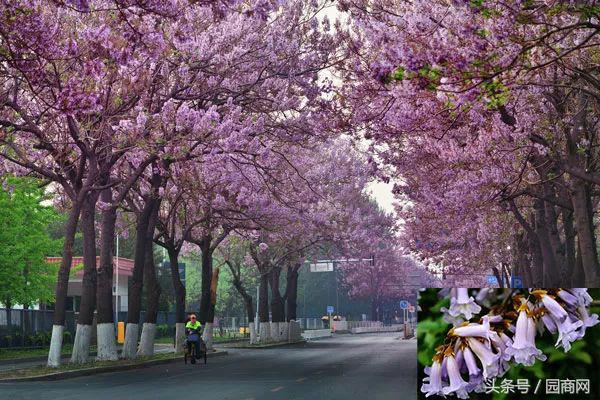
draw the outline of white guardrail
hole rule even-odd
[[[302,337],[307,340],[321,338],[332,337],[333,333],[328,329],[320,329],[318,330],[306,330],[302,333]]]

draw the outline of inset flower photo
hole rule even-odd
[[[570,288],[495,289],[491,288],[446,288],[442,289],[422,289],[419,293],[417,336],[418,342],[418,399],[445,397],[447,399],[548,399],[600,399],[599,371],[600,367],[600,289]]]

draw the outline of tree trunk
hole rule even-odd
[[[571,287],[585,287],[585,273],[583,268],[583,264],[582,253],[578,242],[577,247],[576,261],[575,265],[574,274],[573,274]]]
[[[151,216],[146,237],[147,242],[146,251],[144,276],[146,289],[146,297],[147,301],[145,319],[142,329],[141,339],[138,351],[138,355],[146,356],[150,356],[154,354],[154,346],[156,330],[156,325],[159,301],[161,290],[157,280],[154,260],[153,247],[153,242],[154,232],[158,218],[158,214],[160,205],[160,201],[156,199]]]
[[[126,334],[122,352],[122,358],[129,359],[137,358],[137,345],[142,296],[143,282],[146,253],[146,249],[148,244],[147,237],[148,228],[155,201],[151,195],[146,198],[144,207],[138,218],[136,228],[136,240],[134,256],[134,265],[132,277],[129,282],[128,295],[128,306]]]
[[[11,333],[12,323],[12,302],[8,299],[4,300],[4,301],[6,308],[7,322],[7,326],[9,334],[13,334]],[[8,347],[12,347],[12,343],[11,342],[8,346]]]
[[[593,213],[589,186],[579,178],[573,177],[571,199],[573,206],[573,212],[576,225],[579,248],[581,254],[582,264],[585,275],[585,287],[600,287],[600,266],[596,246],[596,240],[594,228]],[[578,92],[577,112],[572,118],[572,124],[565,132],[567,160],[568,166],[579,169],[588,170],[588,164],[587,155],[579,153],[579,146],[582,138],[588,130],[587,114],[590,107],[588,93]],[[558,113],[562,116],[562,109],[557,108]]]
[[[297,290],[298,286],[297,284],[299,275],[297,266],[290,266],[287,272],[286,277],[286,319],[289,323],[289,321],[296,320],[297,316]]]
[[[569,282],[572,278],[575,271],[576,258],[575,243],[575,237],[576,235],[573,223],[573,212],[564,208],[562,211],[562,218],[565,241],[565,267],[561,269],[561,282]]]
[[[115,337],[115,333],[113,317],[113,295],[112,291],[113,283],[113,270],[114,262],[113,258],[115,235],[116,216],[117,212],[116,207],[110,207],[102,212],[100,263],[98,270],[97,307],[97,360],[114,360],[118,359]],[[112,189],[104,189],[101,195],[102,202],[112,204]]]
[[[61,263],[58,275],[55,296],[55,308],[53,314],[53,325],[51,343],[47,363],[48,367],[60,367],[61,359],[62,343],[66,311],[66,302],[68,290],[68,286],[73,254],[73,246],[81,208],[80,202],[74,200],[65,227],[65,232]]]
[[[379,319],[379,301],[377,298],[373,298],[371,304],[371,320],[374,321],[378,321]],[[330,328],[331,326],[331,320],[330,322]]]
[[[280,292],[279,283],[280,285],[280,280],[281,268],[277,267],[272,267],[270,273],[269,272],[270,277],[269,282],[271,289],[271,302],[272,322],[284,322],[285,320],[284,302]]]
[[[496,267],[494,266],[493,265],[492,270],[500,288],[504,288],[504,281],[501,274],[500,270]]]
[[[537,234],[534,232],[527,232],[528,243],[531,255],[532,280],[530,284],[532,286],[539,287],[543,286],[543,258],[542,251]],[[535,214],[533,214],[531,225],[535,227],[536,225]]]
[[[185,338],[184,326],[186,317],[185,314],[185,309],[186,289],[182,282],[179,274],[178,259],[179,252],[174,245],[167,247],[169,259],[172,283],[173,284],[175,300],[176,322],[175,347],[175,352],[181,352],[183,349]]]
[[[577,227],[577,235],[585,278],[585,287],[600,287],[600,263],[599,265],[596,244],[596,240],[593,223],[593,213],[591,209],[591,200],[589,194],[589,188],[581,180],[574,183],[574,189],[572,197],[574,219]]]
[[[149,245],[147,249],[145,272],[145,283],[147,291],[147,304],[145,316],[145,323],[156,323],[157,319],[159,301],[161,290],[157,280],[152,245]]]
[[[235,288],[242,298],[243,300],[249,323],[254,322],[254,318],[253,299],[251,295],[249,295],[238,276],[232,273],[233,277],[233,284]]]
[[[269,317],[268,284],[268,274],[261,271],[259,290],[259,322],[269,322]]]
[[[264,344],[271,341],[271,337],[269,317],[269,277],[268,267],[263,264],[259,266],[260,277],[259,292],[259,307],[258,311],[259,315],[259,342]]]
[[[200,321],[203,325],[208,322],[212,323],[211,315],[211,295],[210,288],[211,290],[212,270],[213,265],[212,262],[212,253],[210,246],[213,238],[209,235],[203,238],[200,246],[201,250],[202,274],[201,292],[200,313]],[[214,318],[214,310],[212,313]]]
[[[87,363],[89,359],[89,349],[92,331],[92,327],[96,301],[97,268],[96,249],[95,216],[95,206],[98,196],[95,194],[90,194],[84,201],[81,212],[81,224],[83,240],[83,262],[84,266],[82,284],[82,293],[75,337],[71,359],[71,363]]]
[[[219,268],[215,268],[211,277],[210,298],[210,303],[209,312],[203,336],[204,341],[208,350],[213,350],[213,335],[214,317],[216,304],[217,300],[218,286]]]
[[[542,253],[544,270],[543,273],[543,287],[554,287],[558,284],[559,272],[554,250],[551,244],[550,236],[548,232],[546,218],[543,201],[541,200],[535,200],[536,220],[536,229]]]

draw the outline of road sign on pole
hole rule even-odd
[[[523,281],[521,277],[517,276],[512,276],[511,279],[511,287],[516,288],[523,288]]]
[[[334,311],[334,306],[327,306],[327,314],[332,314]]]
[[[403,309],[407,309],[410,305],[410,303],[406,300],[401,300],[399,304],[400,304],[400,308]]]
[[[310,266],[310,272],[330,272],[334,271],[334,263],[325,261],[326,262],[321,262],[311,263]]]

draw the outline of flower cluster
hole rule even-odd
[[[587,328],[594,326],[599,322],[597,313],[590,315],[588,310],[592,299],[585,288],[561,289],[539,289],[519,290],[499,289],[496,293],[496,301],[491,303],[486,314],[478,316],[483,307],[476,302],[484,302],[492,291],[488,289],[482,294],[483,288],[473,297],[469,297],[469,290],[465,288],[456,288],[445,292],[450,296],[450,309],[442,308],[445,320],[454,325],[447,334],[444,343],[436,349],[432,365],[425,368],[425,372],[428,376],[424,378],[421,390],[427,397],[433,395],[455,395],[459,398],[465,399],[469,397],[469,392],[483,392],[485,380],[502,377],[512,363],[530,366],[538,360],[545,361],[546,357],[536,345],[536,338],[548,331],[551,334],[559,334],[555,346],[562,347],[565,352],[569,351],[573,342],[583,337]]]

